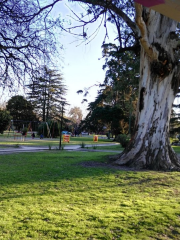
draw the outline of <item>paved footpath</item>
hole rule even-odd
[[[20,145],[20,146],[16,148],[14,147],[10,147],[0,148],[0,154],[9,154],[25,152],[32,152],[49,151],[50,149],[46,146],[41,146],[37,147],[27,146]],[[121,151],[109,150],[105,150],[107,149],[102,150],[98,149],[88,149],[88,147],[92,147],[92,145],[86,145],[86,147],[84,148],[82,148],[78,145],[65,145],[63,150],[72,151],[83,151],[100,152],[119,152]],[[97,144],[96,146],[109,146],[110,144]],[[58,150],[57,147],[52,146],[52,150]],[[110,145],[115,145],[117,144],[112,144]]]

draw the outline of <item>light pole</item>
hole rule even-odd
[[[62,110],[61,114],[61,118],[60,131],[60,137],[59,146],[59,150],[61,150],[61,144],[62,132],[62,128],[63,114],[63,107],[65,103],[66,102],[61,102]]]

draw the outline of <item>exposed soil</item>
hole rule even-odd
[[[78,165],[80,165],[84,167],[104,167],[113,169],[117,170],[132,171],[147,171],[149,170],[143,169],[139,169],[131,168],[127,166],[123,166],[115,165],[111,163],[100,162],[92,161],[85,161],[87,162],[82,162]]]

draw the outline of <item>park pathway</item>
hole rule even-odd
[[[0,150],[0,155],[5,154],[21,153],[24,152],[35,152],[46,151],[50,151],[50,150],[47,146],[45,147],[40,146],[38,147],[26,146],[20,145],[20,146],[16,148],[17,147],[1,147]],[[100,149],[90,149],[88,148],[93,146],[91,145],[86,145],[86,147],[84,148],[82,148],[78,145],[65,145],[63,150],[72,151],[83,151],[100,152],[121,152],[119,151],[112,150]],[[102,146],[109,146],[109,144],[98,144],[96,145],[97,147]],[[52,147],[51,150],[58,150],[57,147]],[[117,145],[115,144],[110,144],[113,145]]]

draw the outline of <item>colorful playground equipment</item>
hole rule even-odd
[[[98,135],[94,135],[93,137],[93,141],[96,142],[98,142]]]
[[[68,142],[69,144],[70,140],[70,135],[63,135],[63,142]]]

